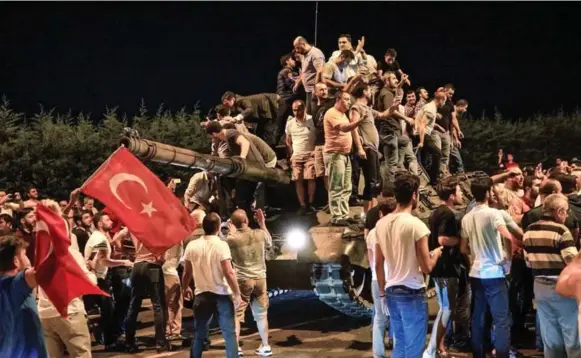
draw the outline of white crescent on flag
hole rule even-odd
[[[112,177],[109,181],[109,186],[112,193],[115,197],[120,202],[129,209],[132,209],[118,196],[117,189],[120,184],[126,181],[131,181],[136,182],[142,186],[147,193],[149,191],[147,187],[141,178],[135,175],[127,173],[118,173]]]

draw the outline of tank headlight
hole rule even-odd
[[[307,239],[307,235],[306,232],[300,229],[291,229],[286,235],[286,243],[293,249],[302,249],[306,244]]]

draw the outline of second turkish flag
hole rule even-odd
[[[195,229],[195,222],[176,196],[164,185],[162,181],[124,147],[122,147],[113,153],[107,160],[81,187],[82,192],[97,199],[104,204],[128,227],[129,231],[155,255],[161,255],[168,249],[181,241]]]

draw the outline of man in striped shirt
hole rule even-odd
[[[543,217],[538,221],[528,226],[523,241],[525,257],[531,268],[534,278],[534,291],[539,319],[542,328],[541,333],[544,346],[544,356],[549,358],[556,357],[581,357],[577,319],[578,306],[574,298],[567,298],[560,295],[556,292],[557,279],[561,272],[575,257],[578,253],[572,235],[564,224],[567,217],[568,207],[568,202],[566,197],[560,194],[551,194],[545,200],[543,206]]]

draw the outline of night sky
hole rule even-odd
[[[31,114],[38,110],[40,104],[58,111],[91,112],[94,117],[105,111],[106,106],[119,106],[120,111],[131,114],[136,111],[142,97],[153,111],[162,101],[168,109],[177,110],[184,106],[191,111],[198,100],[204,112],[217,103],[224,91],[231,90],[243,95],[275,91],[280,56],[292,50],[292,40],[300,34],[312,42],[314,35],[315,2],[297,2],[129,3],[58,3],[2,2],[0,6],[0,92],[6,95],[16,109]],[[319,2],[318,46],[328,58],[337,47],[338,34],[351,33],[355,47],[359,36],[366,36],[366,51],[380,61],[387,47],[396,47],[402,69],[410,75],[412,86],[426,86],[430,92],[450,81],[456,85],[456,97],[469,100],[471,115],[478,118],[484,109],[490,115],[496,104],[505,117],[526,117],[538,112],[552,112],[562,107],[569,112],[577,107],[577,89],[581,79],[578,12],[576,3],[496,3],[344,2]]]

